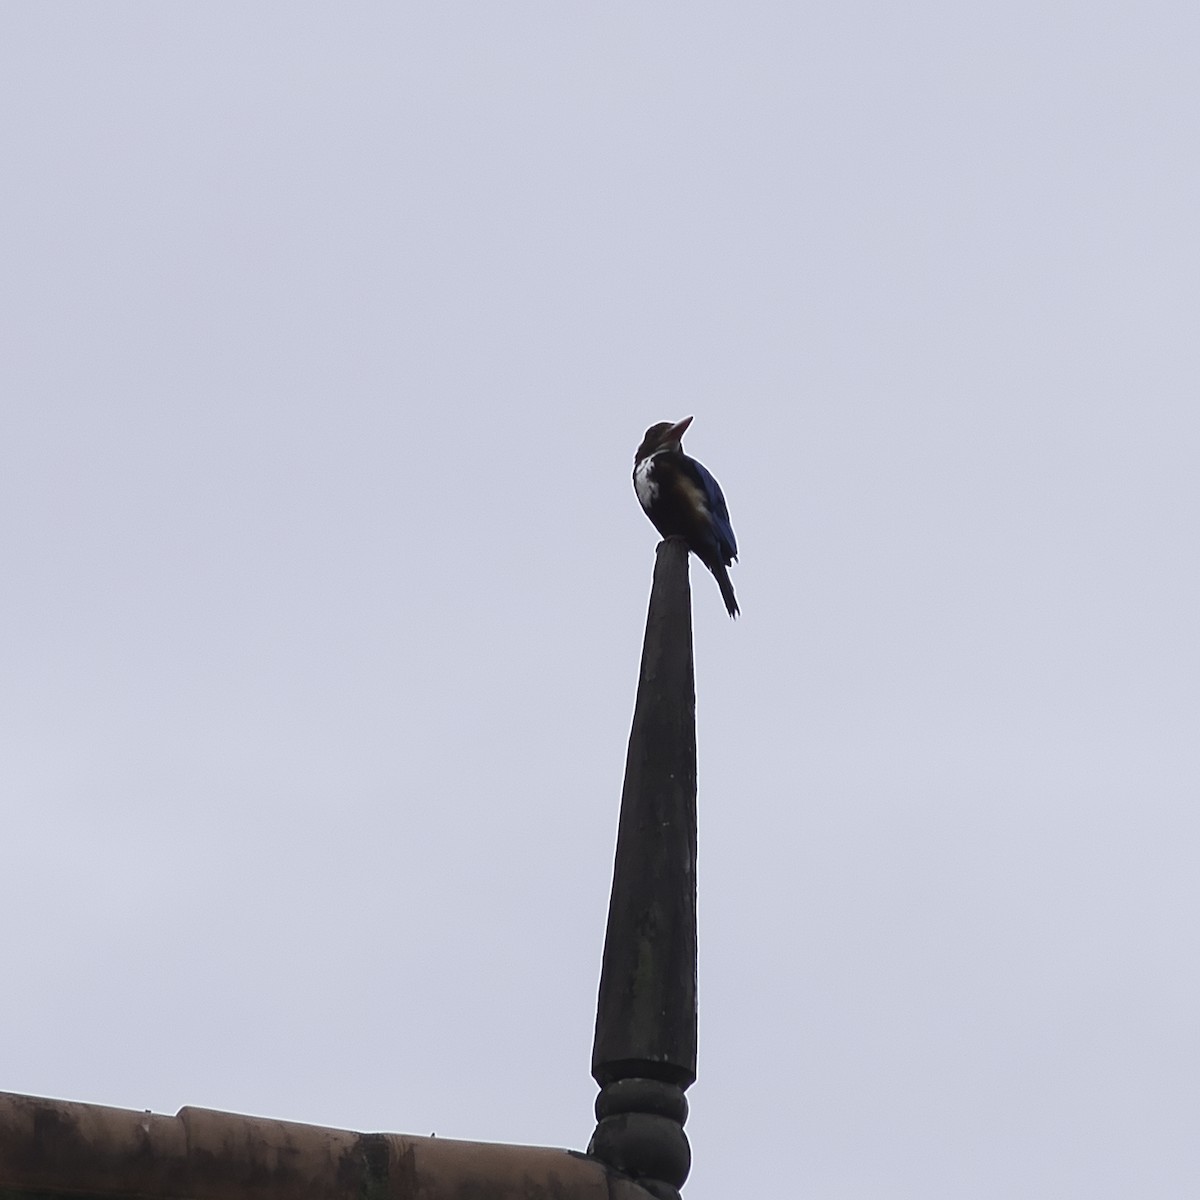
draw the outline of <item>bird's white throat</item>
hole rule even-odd
[[[648,511],[658,495],[659,487],[652,474],[656,452],[635,465],[634,478],[635,491],[643,509]]]

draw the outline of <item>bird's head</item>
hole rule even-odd
[[[677,451],[681,449],[682,436],[694,418],[690,416],[676,423],[662,421],[652,426],[646,431],[644,438],[635,455],[635,464],[660,451]]]

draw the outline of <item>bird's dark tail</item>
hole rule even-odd
[[[732,584],[726,566],[719,561],[710,568],[717,582],[728,613],[731,618],[736,618],[739,614],[739,609]]]

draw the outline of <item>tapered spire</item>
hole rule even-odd
[[[676,1199],[690,1167],[690,1150],[683,1128],[688,1106],[683,1092],[695,1080],[697,1028],[696,979],[696,762],[694,669],[687,542],[672,536],[658,546],[633,722],[628,748],[596,1022],[591,1074],[602,1089],[595,1104],[598,1124],[588,1153],[639,1179],[645,1189],[666,1200]]]

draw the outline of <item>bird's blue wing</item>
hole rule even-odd
[[[719,484],[709,471],[700,463],[693,459],[689,462],[694,469],[696,478],[702,487],[722,554],[723,560],[736,559],[738,551],[735,537],[730,520],[725,499]]]

